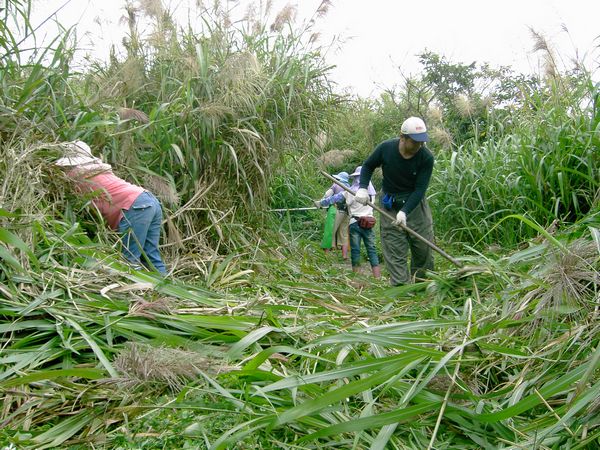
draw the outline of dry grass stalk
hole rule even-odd
[[[468,96],[464,95],[457,95],[454,102],[459,113],[463,118],[467,118],[472,116],[475,110],[474,102]]]
[[[126,87],[129,94],[135,92],[140,89],[143,85],[145,80],[145,75],[143,63],[142,61],[136,58],[129,57],[125,62],[122,67],[122,82]]]
[[[449,131],[441,127],[435,126],[429,132],[430,137],[432,141],[439,145],[442,149],[451,149],[453,142],[453,138]]]
[[[135,301],[130,303],[129,311],[129,315],[145,317],[151,319],[155,317],[155,313],[163,313],[167,314],[172,312],[173,299],[165,297],[152,301],[147,301],[142,298],[139,298]]]
[[[453,382],[450,376],[445,374],[438,374],[433,377],[427,384],[428,389],[434,392],[439,393],[445,393],[449,388],[451,393],[456,393],[460,392],[460,388],[457,384]]]
[[[149,175],[145,176],[144,185],[147,188],[158,197],[160,201],[170,206],[179,206],[180,198],[176,188],[167,180],[157,175]]]
[[[322,17],[326,15],[331,7],[332,7],[333,3],[331,0],[323,0],[317,9],[316,13],[318,17]]]
[[[289,4],[287,4],[277,15],[275,19],[270,28],[274,32],[281,32],[286,24],[290,24],[290,23],[294,22],[296,15],[297,11],[296,7]]]
[[[256,23],[258,19],[258,11],[257,6],[255,2],[251,2],[247,5],[245,13],[242,19],[244,21],[250,23]]]
[[[217,102],[212,103],[204,103],[200,105],[198,109],[203,115],[209,119],[213,119],[218,122],[219,122],[227,116],[234,113],[234,109],[227,105],[224,105]]]
[[[219,80],[226,86],[230,88],[236,88],[243,90],[255,77],[261,73],[261,67],[257,58],[254,54],[247,52],[239,52],[229,56],[223,65],[219,73]]]
[[[490,96],[489,95],[482,98],[480,104],[483,109],[487,111],[489,111],[493,109],[494,105],[494,99]]]
[[[183,245],[183,239],[181,234],[178,228],[168,214],[165,219],[167,226],[165,239],[167,246],[173,246],[177,249],[182,249],[186,246]]]
[[[122,350],[114,361],[114,366],[124,377],[125,383],[133,385],[143,385],[147,383],[156,383],[167,384],[171,389],[178,390],[190,381],[201,377],[200,373],[217,374],[232,370],[223,360],[214,356],[209,356],[186,350],[166,347],[153,347],[148,345],[131,343]]]
[[[534,41],[533,52],[542,52],[543,56],[544,64],[544,73],[547,78],[556,78],[558,74],[558,70],[555,57],[554,50],[551,46],[546,38],[541,34],[537,32],[532,28],[528,28]]]
[[[317,42],[319,39],[321,35],[319,32],[314,32],[313,34],[312,32],[309,38],[309,44],[313,44]]]
[[[127,2],[124,9],[125,9],[126,15],[122,16],[119,20],[119,24],[127,24],[130,29],[131,30],[135,28],[137,21],[136,17],[138,10],[131,2]]]
[[[146,16],[155,18],[159,18],[165,13],[165,9],[162,4],[161,0],[139,0],[139,10]]]
[[[123,107],[119,108],[117,112],[120,119],[123,120],[136,120],[140,122],[145,124],[149,123],[149,117],[142,111],[136,109]]]
[[[341,150],[336,149],[326,152],[319,158],[319,162],[324,168],[333,167],[337,168],[345,164],[351,158],[355,155],[355,151],[349,149]]]
[[[443,114],[442,110],[439,106],[435,105],[430,105],[426,113],[427,122],[431,124],[438,124],[442,123],[443,119]]]
[[[329,137],[328,133],[322,130],[314,136],[313,141],[318,148],[323,150],[329,141]]]
[[[600,276],[597,270],[599,259],[595,242],[578,239],[571,244],[568,251],[557,249],[550,254],[545,265],[539,268],[536,275],[542,282],[539,286],[527,293],[519,304],[518,311],[523,311],[530,303],[536,303],[533,311],[533,315],[544,311],[559,310],[563,308],[573,308],[584,314],[593,308],[594,289],[600,282]]]
[[[167,34],[164,29],[158,28],[151,32],[145,40],[148,46],[158,50],[165,51],[168,45],[168,38]]]

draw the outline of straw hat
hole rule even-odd
[[[100,160],[92,155],[89,145],[82,141],[78,140],[73,142],[63,144],[61,148],[64,148],[64,156],[58,159],[55,163],[58,166],[77,166],[87,164],[94,162],[100,162]]]

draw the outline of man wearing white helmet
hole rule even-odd
[[[379,144],[363,164],[360,179],[360,187],[355,198],[358,202],[365,204],[369,197],[367,189],[374,170],[378,167],[382,167],[383,179],[381,201],[382,206],[397,217],[394,222],[382,214],[380,228],[384,258],[390,277],[391,285],[399,285],[408,283],[412,277],[422,277],[426,270],[433,270],[433,256],[430,247],[410,235],[396,224],[401,224],[410,228],[429,241],[433,241],[433,229],[431,212],[425,195],[431,178],[434,162],[433,154],[423,145],[428,139],[426,126],[422,119],[415,117],[410,117],[402,123],[399,137],[387,140]],[[411,253],[410,273],[407,264],[409,248]]]

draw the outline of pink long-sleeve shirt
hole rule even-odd
[[[113,174],[110,170],[88,178],[81,178],[74,174],[70,174],[75,178],[79,189],[82,193],[95,192],[92,202],[98,209],[112,230],[118,230],[118,226],[120,221],[123,216],[123,210],[128,210],[140,194],[145,191],[142,187],[129,183]]]

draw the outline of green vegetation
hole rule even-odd
[[[129,9],[128,55],[73,72],[73,42],[68,30],[45,48],[25,49],[23,37],[34,34],[27,0],[8,0],[0,11],[0,393],[0,448],[347,448],[396,449],[597,448],[600,444],[600,331],[598,326],[600,265],[600,172],[598,88],[583,66],[563,70],[552,63],[544,78],[527,78],[504,69],[454,64],[435,54],[422,54],[423,76],[392,87],[377,100],[348,99],[333,92],[321,51],[311,40],[311,24],[297,27],[286,9],[269,25],[263,12],[233,27],[220,7],[204,12],[203,30],[179,29],[167,11]],[[430,280],[394,289],[354,272],[318,248],[322,217],[316,212],[278,215],[268,209],[305,206],[327,188],[316,168],[333,171],[358,165],[378,141],[396,134],[399,122],[410,113],[427,117],[437,164],[430,194],[439,245],[478,270],[473,274],[450,267],[442,258]],[[84,139],[125,177],[148,186],[161,198],[167,213],[165,255],[174,272],[166,279],[130,268],[120,257],[116,238],[81,200],[70,194],[68,183],[52,165],[59,140]],[[137,32],[141,13],[154,25],[150,38]],[[324,1],[314,20],[327,11]]]

